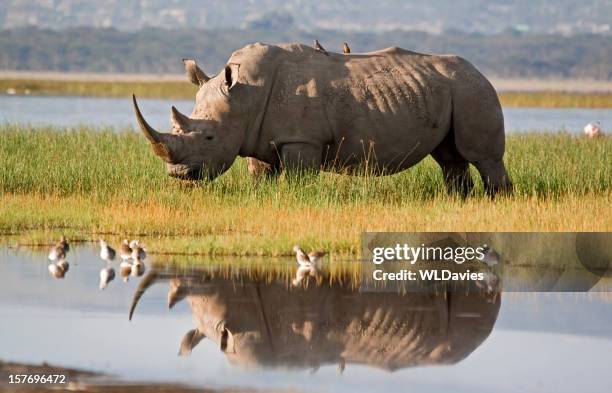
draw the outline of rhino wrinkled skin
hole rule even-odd
[[[347,172],[366,167],[369,172],[378,175],[397,173],[414,165],[430,154],[441,166],[448,189],[467,195],[473,187],[467,164],[475,165],[483,179],[487,192],[492,195],[499,191],[511,192],[512,186],[503,163],[505,144],[503,113],[495,90],[486,78],[467,61],[457,56],[420,54],[394,47],[374,52],[350,55],[331,53],[327,56],[310,47],[298,44],[274,45],[255,43],[234,52],[223,71],[210,79],[191,59],[185,63],[189,79],[199,87],[193,112],[189,117],[172,108],[172,134],[159,133],[147,124],[134,101],[138,120],[155,153],[167,162],[168,174],[186,179],[215,178],[229,168],[237,156],[252,157],[251,169],[277,173],[283,169],[329,170]]]
[[[347,281],[323,279],[323,285],[317,285],[317,280],[309,277],[307,285],[292,287],[282,280],[255,279],[243,276],[232,279],[212,277],[205,273],[181,276],[171,272],[165,276],[170,282],[169,305],[186,300],[190,306],[196,327],[188,332],[182,340],[180,354],[188,354],[204,337],[213,341],[231,363],[247,367],[298,368],[315,370],[324,365],[337,364],[343,369],[346,364],[363,364],[391,371],[408,367],[457,363],[469,355],[488,337],[496,321],[501,302],[500,293],[469,292],[461,289],[433,293],[361,292]],[[164,278],[152,272],[142,283],[133,300],[131,312],[146,289],[155,281]]]

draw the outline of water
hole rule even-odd
[[[129,126],[137,127],[132,107],[131,99],[66,97],[6,96],[0,95],[0,122],[11,122],[27,124],[50,124],[58,126],[72,126],[83,125],[123,127]],[[564,130],[575,133],[581,132],[586,124],[593,121],[600,121],[604,130],[612,128],[612,109],[582,109],[514,108],[504,108],[506,131],[511,132],[521,132],[533,130]],[[180,101],[150,100],[142,99],[141,108],[150,124],[161,130],[169,130],[170,106],[175,105],[182,113],[190,114],[194,104],[192,100]]]
[[[609,368],[612,351],[612,304],[606,293],[592,294],[577,293],[427,294],[364,293],[346,283],[328,280],[323,271],[321,280],[293,286],[289,277],[264,273],[281,264],[289,269],[288,261],[268,261],[262,269],[173,269],[159,266],[148,260],[145,275],[123,282],[119,276],[103,291],[98,290],[98,272],[104,265],[93,246],[73,247],[69,255],[70,268],[63,280],[50,277],[45,252],[0,248],[0,360],[28,364],[47,363],[107,374],[114,383],[177,383],[215,389],[232,388],[318,392],[403,392],[407,389],[423,392],[510,392],[527,391],[550,392],[609,392],[612,382]],[[196,327],[207,334],[188,357],[176,356],[184,334]],[[131,322],[127,317],[134,292],[147,281],[151,284],[141,297]],[[168,310],[168,293],[177,304]],[[345,366],[344,373],[338,372],[343,358]]]

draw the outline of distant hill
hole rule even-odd
[[[0,68],[5,70],[156,73],[182,73],[181,57],[195,57],[209,73],[215,73],[223,66],[231,53],[246,44],[258,41],[269,43],[296,42],[311,44],[316,36],[328,50],[340,51],[342,41],[348,41],[354,52],[364,52],[394,46],[430,53],[453,53],[467,58],[489,76],[504,77],[570,78],[612,80],[612,38],[598,34],[581,34],[570,36],[524,33],[508,31],[492,35],[456,32],[438,34],[404,31],[370,32],[347,32],[331,30],[318,30],[310,32],[293,29],[279,30],[265,26],[254,26],[244,29],[218,29],[214,30],[192,29],[169,30],[150,28],[129,32],[112,29],[77,28],[59,30],[49,30],[32,27],[3,30],[0,35]]]
[[[557,33],[566,34],[589,33],[610,33],[612,20],[612,0],[606,0],[376,0],[340,0],[328,1],[280,0],[234,0],[221,2],[217,0],[107,0],[101,1],[79,0],[1,0],[0,5],[0,28],[11,28],[29,26],[58,29],[77,27],[115,28],[125,31],[133,31],[149,27],[172,29],[192,28],[217,29],[285,26],[289,29],[311,31],[322,29],[331,29],[365,31],[413,30],[437,33],[449,30],[495,34],[510,28],[537,33]]]

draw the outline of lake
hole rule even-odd
[[[323,269],[319,278],[295,284],[290,277],[273,272],[295,270],[294,260],[257,260],[243,269],[232,264],[209,265],[204,269],[187,265],[174,268],[157,264],[163,257],[149,257],[144,275],[123,281],[119,275],[103,290],[98,289],[100,269],[107,264],[99,259],[97,246],[89,244],[73,245],[68,256],[70,267],[62,280],[50,276],[45,248],[0,248],[0,360],[24,364],[48,364],[84,370],[106,376],[111,383],[167,383],[214,389],[239,388],[243,391],[364,392],[444,391],[463,392],[609,392],[612,385],[610,366],[612,350],[612,298],[609,293],[517,293],[471,294],[461,293],[425,294],[363,293],[346,281],[329,279]],[[128,312],[137,288],[144,289],[130,322]],[[177,357],[182,342],[194,347],[190,356]],[[207,337],[186,336],[193,328]]]
[[[5,122],[42,125],[73,126],[82,125],[124,127],[130,126],[137,127],[132,107],[131,99],[69,97],[8,96],[0,94],[0,123]],[[588,122],[600,121],[605,131],[612,125],[612,109],[520,108],[504,108],[506,131],[517,132],[550,130],[554,131],[563,130],[578,134]],[[194,105],[193,101],[175,101],[142,99],[140,105],[145,117],[151,125],[161,130],[169,130],[170,108],[173,104],[183,113],[190,114]]]

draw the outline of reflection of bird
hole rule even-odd
[[[100,278],[100,282],[99,287],[101,290],[105,289],[110,282],[115,278],[115,272],[113,268],[108,266],[102,269],[101,269],[99,274]]]
[[[346,54],[350,54],[351,52],[350,48],[346,42],[344,42],[343,45],[343,53]]]
[[[119,269],[120,276],[125,282],[129,282],[129,277],[131,273],[132,269],[132,264],[128,262],[122,262],[120,265],[120,271]]]
[[[131,259],[132,254],[132,250],[128,243],[128,239],[124,239],[120,247],[120,256],[123,261],[127,261],[127,260]]]
[[[114,260],[116,255],[116,254],[115,250],[111,247],[102,239],[100,239],[100,258],[105,261],[110,262]]]
[[[498,264],[501,260],[501,258],[499,254],[494,250],[487,245],[485,244],[483,248],[483,257],[482,261],[486,263],[489,267],[492,267]]]
[[[323,53],[323,54],[328,55],[327,51],[325,50],[318,40],[319,39],[315,39],[314,44],[314,46],[315,50],[316,50]]]
[[[131,272],[132,276],[139,277],[143,275],[145,271],[145,266],[143,262],[139,260],[135,260],[133,264],[131,266]]]
[[[57,267],[58,265],[62,270],[63,268],[64,273],[68,271],[69,269],[69,263],[64,259],[61,260],[56,263]]]
[[[53,278],[59,279],[63,279],[65,275],[66,271],[60,265],[56,263],[53,263],[48,266],[48,269]]]
[[[69,244],[64,235],[62,235],[60,241],[57,242],[51,249],[47,258],[52,261],[59,261],[65,259],[66,255],[69,250]]]
[[[483,290],[488,293],[496,292],[499,290],[500,280],[498,275],[492,272],[486,271],[488,272],[483,272],[483,279],[481,280],[475,281],[477,287],[481,288]]]
[[[316,276],[317,271],[315,267],[313,266],[301,266],[297,269],[295,278],[292,281],[293,286],[297,286],[301,284],[304,280],[310,276]]]
[[[583,131],[585,135],[589,138],[595,138],[600,136],[603,134],[599,120],[588,124],[584,127]]]
[[[185,334],[182,340],[180,345],[180,349],[177,356],[186,356],[190,355],[193,349],[193,348],[206,336],[197,329],[192,329]]]

